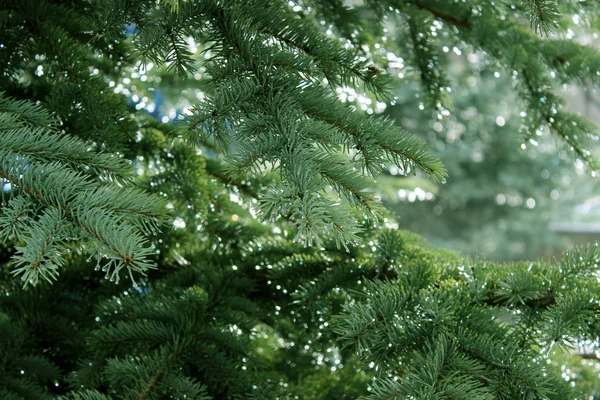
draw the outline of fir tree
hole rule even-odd
[[[600,57],[595,49],[546,35],[563,30],[563,22],[576,12],[593,27],[598,10],[596,3],[540,1],[510,2],[368,1],[356,9],[337,1],[133,1],[71,2],[40,0],[4,1],[0,10],[0,177],[4,185],[0,221],[2,268],[0,307],[0,397],[8,399],[226,399],[341,398],[572,399],[595,395],[590,386],[573,386],[563,379],[552,357],[570,348],[578,362],[596,353],[577,353],[598,344],[600,334],[597,272],[600,253],[597,246],[569,251],[555,264],[541,262],[501,265],[465,259],[454,253],[429,248],[419,236],[400,230],[381,207],[372,189],[374,179],[391,163],[404,174],[420,174],[442,182],[446,176],[443,166],[424,143],[385,118],[366,115],[338,99],[336,89],[352,87],[384,101],[394,83],[384,43],[391,28],[408,46],[432,108],[449,108],[446,79],[436,54],[440,45],[464,42],[515,73],[515,86],[527,109],[526,132],[532,136],[542,125],[555,133],[592,172],[597,165],[586,140],[596,140],[593,126],[564,110],[550,78],[552,72],[563,82],[599,79]],[[159,119],[138,100],[151,96],[162,79],[181,88],[182,99],[199,87],[193,109],[174,121]]]

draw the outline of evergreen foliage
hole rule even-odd
[[[386,118],[368,116],[338,99],[336,89],[351,86],[384,100],[393,81],[386,71],[382,34],[394,26],[412,49],[414,64],[433,107],[447,107],[447,87],[435,54],[440,44],[461,42],[486,52],[493,60],[515,71],[516,90],[528,108],[527,133],[547,125],[593,170],[596,164],[585,139],[596,139],[592,126],[563,110],[549,76],[554,69],[562,81],[597,80],[600,56],[596,50],[572,42],[535,35],[562,29],[562,21],[575,11],[596,18],[596,3],[527,1],[512,6],[508,2],[368,1],[356,9],[341,1],[293,3],[263,0],[54,2],[46,0],[0,1],[0,177],[4,185],[0,218],[0,397],[8,399],[309,399],[442,399],[578,399],[597,395],[589,384],[570,385],[552,361],[567,349],[580,365],[597,353],[576,353],[600,341],[598,264],[600,255],[597,245],[567,252],[559,262],[500,265],[463,259],[458,254],[429,248],[420,237],[400,229],[378,204],[372,180],[391,163],[405,174],[421,174],[442,182],[447,174],[425,144]],[[127,94],[154,92],[141,83],[164,76],[188,89],[197,83],[203,92],[189,114],[177,121],[159,120]],[[145,76],[126,88],[134,74]],[[151,64],[163,69],[148,75]],[[105,276],[93,273],[94,266],[105,271]],[[24,277],[24,288],[13,275]]]
[[[18,245],[14,273],[28,283],[36,284],[41,277],[47,280],[55,279],[64,263],[65,241],[84,242],[80,247],[96,259],[111,280],[118,280],[120,270],[126,268],[133,280],[132,272],[143,273],[154,264],[147,259],[153,252],[144,246],[145,238],[141,235],[154,233],[165,216],[164,201],[158,197],[145,194],[135,189],[125,190],[119,182],[126,183],[131,171],[125,160],[114,155],[92,152],[82,140],[60,133],[46,111],[25,102],[7,99],[0,93],[0,118],[3,134],[0,140],[0,176],[10,185],[0,220],[3,238],[25,242],[24,247]],[[114,182],[107,185],[101,181]]]

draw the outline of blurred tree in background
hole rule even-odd
[[[404,91],[398,94],[397,104],[387,110],[405,127],[416,133],[433,146],[433,152],[445,162],[450,177],[445,185],[433,185],[426,180],[411,178],[398,178],[398,170],[392,168],[389,175],[379,182],[385,187],[384,202],[399,215],[402,227],[423,234],[435,245],[459,250],[465,254],[478,255],[497,260],[522,260],[554,255],[568,245],[568,240],[549,228],[550,218],[568,220],[572,218],[577,204],[593,194],[594,186],[589,184],[581,163],[574,165],[566,152],[559,149],[555,141],[543,135],[527,143],[520,129],[521,119],[519,103],[511,87],[511,80],[505,73],[486,69],[480,71],[481,63],[471,55],[475,62],[461,65],[456,72],[457,84],[452,85],[452,113],[441,119],[435,118],[439,113],[424,110],[420,101],[420,88],[413,85],[406,85]]]

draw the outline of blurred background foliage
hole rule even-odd
[[[452,85],[451,110],[433,111],[423,106],[418,85],[406,85],[402,91],[398,91],[396,104],[385,111],[406,128],[425,139],[448,168],[450,178],[445,185],[436,185],[427,180],[402,177],[395,168],[380,182],[384,203],[400,217],[400,223],[403,228],[423,234],[435,245],[458,250],[466,254],[481,255],[494,260],[519,260],[553,256],[572,244],[573,240],[566,234],[554,231],[552,222],[569,222],[577,218],[577,206],[595,195],[593,179],[586,174],[582,163],[573,161],[564,150],[558,150],[555,142],[548,134],[527,140],[520,130],[522,110],[511,87],[511,79],[506,72],[484,65],[474,53],[464,57],[448,56],[447,64],[456,80]]]

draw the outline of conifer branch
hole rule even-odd
[[[422,1],[417,0],[410,2],[420,9],[427,11],[436,17],[452,24],[466,29],[471,29],[471,25],[467,19],[462,19],[457,16],[447,12],[437,9],[430,5],[422,2]]]
[[[172,363],[174,359],[177,355],[177,350],[170,353],[166,360],[165,359],[160,368],[151,376],[143,390],[139,395],[137,400],[145,400],[150,394],[153,388],[157,383],[161,376],[165,374]]]
[[[44,110],[24,103],[15,102],[0,95],[0,121],[4,122],[5,135],[0,138],[0,177],[11,184],[10,194],[22,192],[19,197],[14,197],[9,203],[10,207],[0,217],[5,238],[17,239],[24,235],[28,244],[19,248],[14,274],[21,274],[26,283],[37,284],[39,275],[47,280],[56,279],[59,268],[65,264],[63,256],[68,246],[60,236],[65,236],[72,240],[87,239],[91,246],[87,249],[100,261],[103,256],[109,259],[103,268],[112,280],[118,280],[120,269],[126,268],[133,280],[132,271],[143,273],[154,265],[146,258],[152,253],[144,245],[144,240],[135,231],[132,225],[136,224],[146,233],[155,233],[166,216],[163,199],[130,189],[116,188],[91,179],[90,172],[109,178],[119,178],[128,175],[130,166],[120,158],[110,154],[94,153],[80,140],[56,133],[54,125],[33,127],[50,120]],[[32,210],[38,206],[47,211],[37,221],[21,218],[27,210]],[[35,117],[37,109],[41,114]]]

